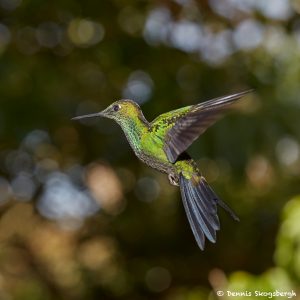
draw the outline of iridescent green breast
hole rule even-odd
[[[119,123],[123,130],[130,145],[137,156],[143,151],[142,141],[142,137],[147,133],[148,129],[147,124],[145,124],[139,120],[129,118]]]

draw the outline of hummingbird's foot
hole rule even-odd
[[[168,178],[171,185],[178,186],[179,186],[179,182],[178,179],[174,174],[170,173],[169,175],[168,173]]]

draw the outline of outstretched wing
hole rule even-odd
[[[185,106],[187,107],[180,108],[160,115],[150,123],[150,128],[149,130],[154,133],[157,137],[162,137],[160,138],[165,139],[166,136],[169,131],[176,123],[176,122],[187,114],[193,106]]]
[[[178,116],[172,125],[168,127],[168,131],[166,132],[164,150],[170,162],[174,163],[177,159],[179,155],[187,149],[205,130],[216,122],[231,106],[235,101],[251,91],[251,90],[217,98],[192,106],[185,108],[187,109],[184,114]]]

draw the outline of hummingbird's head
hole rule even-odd
[[[125,99],[127,100],[119,100],[113,103],[100,113],[103,117],[106,117],[114,120],[118,122],[122,121],[122,120],[135,117],[140,115],[141,114],[141,110],[138,104],[135,102],[131,100]]]
[[[85,118],[94,117],[104,117],[112,119],[119,123],[126,119],[138,117],[140,118],[144,118],[141,110],[138,104],[135,102],[131,100],[126,99],[124,100],[119,100],[115,102],[110,105],[104,110],[100,112],[87,115],[79,116],[72,119],[72,120],[76,120]]]

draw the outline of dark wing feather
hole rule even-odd
[[[174,163],[177,159],[179,155],[187,149],[205,130],[216,122],[231,106],[235,101],[251,91],[245,91],[243,92],[234,94],[217,98],[192,106],[189,111],[180,118],[177,119],[175,124],[168,130],[166,137],[166,141],[164,146],[164,150],[170,162]]]

